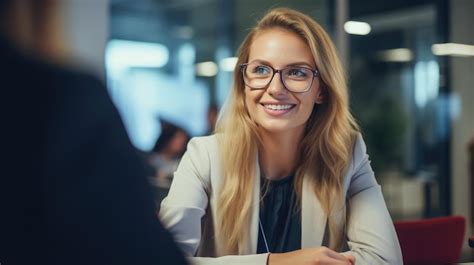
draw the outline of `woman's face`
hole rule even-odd
[[[260,128],[268,132],[274,133],[279,132],[291,132],[300,133],[304,130],[305,125],[311,114],[314,107],[315,103],[321,103],[322,99],[320,95],[320,85],[319,78],[315,77],[309,90],[301,93],[295,93],[287,90],[281,82],[280,73],[276,73],[269,85],[263,89],[252,89],[246,85],[245,90],[245,100],[248,111],[252,119],[258,124]],[[250,47],[249,58],[248,63],[256,63],[273,67],[275,69],[280,69],[290,66],[302,66],[307,68],[316,69],[311,51],[304,41],[296,34],[286,30],[277,28],[264,31],[256,35]],[[264,70],[257,69],[259,72]]]

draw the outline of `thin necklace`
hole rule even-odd
[[[259,217],[259,222],[260,230],[261,230],[265,245],[267,252],[268,253],[270,253],[269,247],[266,239],[265,233],[263,229],[263,226]]]

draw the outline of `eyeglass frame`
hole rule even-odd
[[[298,66],[298,68],[305,68],[303,69],[310,70],[313,74],[313,76],[309,85],[304,91],[295,91],[288,89],[283,79],[284,79],[282,73],[285,70],[289,68],[296,67],[294,66],[289,66],[279,69],[274,68],[271,66],[265,64],[261,64],[272,69],[273,74],[268,83],[264,86],[260,88],[256,88],[249,85],[245,82],[245,74],[244,69],[250,64],[254,64],[252,63],[244,63],[240,65],[240,70],[242,74],[242,77],[244,84],[255,90],[259,90],[267,88],[271,83],[276,73],[280,73],[280,80],[283,85],[284,88],[289,91],[295,93],[304,93],[310,90],[315,77],[319,76],[319,71],[315,69],[310,69],[312,68],[302,66]]]

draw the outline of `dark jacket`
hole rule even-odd
[[[129,141],[117,111],[111,101],[103,84],[95,78],[43,62],[21,54],[0,39],[0,83],[1,143],[2,161],[0,183],[0,261],[1,265],[22,264],[129,264],[135,265],[158,264],[186,264],[184,258],[158,220],[150,189],[147,182],[144,164]]]

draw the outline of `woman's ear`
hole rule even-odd
[[[318,104],[322,104],[324,100],[324,89],[325,88],[321,87],[318,92],[315,99],[315,103]]]

